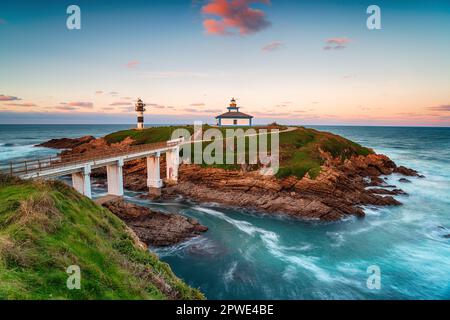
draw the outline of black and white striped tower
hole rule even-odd
[[[136,103],[135,106],[135,110],[137,113],[137,129],[140,130],[144,129],[144,116],[145,106],[146,106],[140,98],[139,98]]]

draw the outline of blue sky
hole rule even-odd
[[[189,123],[196,119],[212,123],[215,115],[224,111],[231,97],[236,97],[244,112],[254,115],[257,123],[277,122],[305,124],[432,125],[450,125],[450,1],[319,1],[294,1],[284,0],[260,1],[238,0],[239,6],[223,0],[195,1],[19,1],[0,2],[0,123],[132,123],[135,117],[129,106],[139,96],[149,105],[146,120],[153,123]],[[366,8],[371,4],[378,4],[382,14],[382,30],[368,30],[366,26]],[[81,9],[82,30],[67,30],[66,25],[66,7],[76,3]],[[211,13],[210,4],[234,10],[229,24],[222,23],[223,16]],[[226,34],[212,33],[207,20],[214,20],[213,26],[227,26]],[[344,44],[342,50],[324,50],[330,43]],[[258,11],[257,18],[245,16],[248,9]]]

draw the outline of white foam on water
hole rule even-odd
[[[238,263],[237,261],[233,261],[230,265],[230,267],[224,272],[224,276],[223,276],[225,284],[229,283],[234,280],[234,274],[236,270]]]
[[[206,249],[212,247],[208,239],[204,237],[198,236],[200,237],[195,237],[188,240],[175,245],[164,247],[150,247],[150,250],[155,253],[158,257],[163,258],[168,256],[181,255],[184,250],[189,247],[194,245],[201,248]]]
[[[0,150],[0,161],[4,161],[17,158],[25,158],[41,153],[49,153],[47,154],[53,153],[55,153],[46,148],[36,147],[32,144],[28,145],[22,145],[2,146]]]
[[[251,236],[259,236],[270,253],[281,260],[288,263],[302,268],[312,273],[318,280],[330,282],[334,280],[326,271],[318,266],[315,262],[319,259],[316,257],[307,256],[298,254],[294,255],[290,252],[288,247],[285,247],[279,244],[279,238],[276,233],[257,227],[247,221],[237,220],[230,217],[219,211],[199,206],[196,206],[194,209],[217,217],[228,222],[243,232]]]

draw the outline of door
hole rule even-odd
[[[238,120],[234,119],[236,120],[233,120],[233,125],[237,125],[238,124]]]

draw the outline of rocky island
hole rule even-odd
[[[372,150],[337,135],[301,127],[296,127],[292,130],[280,132],[280,169],[275,176],[262,176],[258,170],[258,166],[200,165],[182,164],[180,168],[179,180],[177,184],[168,184],[163,188],[161,198],[169,198],[180,196],[198,202],[213,202],[229,206],[255,210],[266,213],[305,219],[317,219],[327,221],[339,220],[347,215],[364,216],[363,206],[368,205],[384,206],[401,204],[392,196],[406,193],[395,186],[387,186],[382,176],[398,173],[405,176],[420,176],[416,171],[397,165],[385,155],[377,154]],[[141,131],[131,130],[117,132],[102,138],[92,139],[80,144],[72,142],[64,146],[64,154],[96,152],[110,148],[120,148],[133,145],[169,140],[171,132],[179,127],[147,128]],[[136,160],[126,164],[124,168],[124,183],[126,188],[136,191],[146,191],[146,166],[144,161]],[[92,174],[105,183],[105,172],[98,170]],[[130,211],[126,206],[115,206],[115,213],[119,215],[121,211]],[[56,140],[45,144],[50,147],[55,146],[61,147],[61,141]],[[161,164],[161,177],[165,174],[165,166]],[[401,183],[408,179],[402,178]]]

